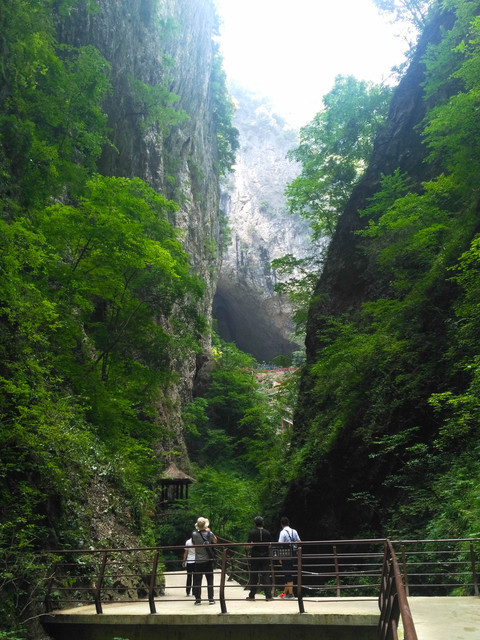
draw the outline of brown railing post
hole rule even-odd
[[[388,549],[385,544],[384,550],[379,598],[380,617],[378,631],[378,640],[384,640],[387,638],[388,628],[388,622],[390,615],[390,586],[391,588],[390,579]]]
[[[227,561],[227,549],[224,547],[222,551],[221,570],[220,583],[219,592],[219,596],[221,608],[221,613],[226,614],[227,612],[225,596],[225,584]]]
[[[470,556],[472,572],[474,591],[475,596],[479,596],[479,591],[477,574],[476,569],[476,560],[474,547],[472,541],[470,541]]]
[[[273,547],[271,543],[269,543],[269,555],[270,569],[271,581],[272,597],[275,597],[276,589],[275,571],[274,560],[273,551]]]
[[[403,572],[404,582],[406,594],[407,598],[410,594],[409,593],[409,586],[407,568],[406,558],[405,547],[404,545],[401,545],[402,562],[403,568]]]
[[[339,597],[341,596],[340,582],[339,569],[338,557],[337,554],[336,545],[334,545],[333,548],[333,554],[335,570],[337,589],[336,593],[338,598]]]
[[[150,579],[149,592],[149,597],[148,595],[149,601],[150,611],[151,615],[156,613],[156,608],[154,596],[154,592],[158,567],[158,563],[159,553],[157,549],[154,554],[153,561],[152,570]]]
[[[303,600],[302,589],[302,548],[299,544],[297,551],[297,596],[299,611],[301,614],[305,613]]]
[[[100,571],[98,578],[94,596],[95,600],[96,612],[98,615],[103,613],[101,601],[101,590],[103,582],[107,560],[108,554],[107,552],[104,552],[101,566]]]
[[[401,617],[404,631],[404,640],[418,640],[416,632],[404,588],[400,571],[393,546],[390,540],[386,540],[385,544],[379,601],[380,610],[381,612],[378,631],[378,640],[398,640],[398,635],[397,631],[399,618]]]
[[[52,574],[48,580],[46,588],[46,592],[44,602],[45,609],[47,613],[48,613],[52,612],[53,608],[50,595],[51,595],[51,593],[53,582],[55,577],[56,567],[58,565],[55,565]]]

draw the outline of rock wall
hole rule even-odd
[[[268,362],[278,354],[289,354],[300,347],[290,338],[293,330],[291,305],[288,299],[279,295],[274,290],[278,275],[270,268],[271,261],[290,253],[300,258],[305,257],[311,249],[309,239],[309,227],[302,219],[287,212],[284,194],[285,187],[299,172],[299,165],[286,159],[286,153],[297,145],[297,134],[260,99],[248,94],[245,90],[233,87],[232,94],[238,106],[234,122],[240,133],[240,147],[234,173],[223,186],[221,207],[226,216],[231,232],[231,242],[223,258],[214,304],[213,314],[217,321],[219,334],[226,340],[235,342],[240,349],[253,355],[257,360]]]
[[[163,195],[176,201],[181,206],[171,222],[183,231],[183,247],[190,254],[193,270],[206,284],[205,294],[199,310],[210,323],[212,302],[218,276],[219,258],[214,248],[219,245],[219,188],[216,135],[212,98],[211,74],[216,48],[213,38],[217,30],[217,17],[212,0],[97,0],[98,12],[89,12],[85,2],[79,1],[67,16],[60,19],[58,26],[61,41],[79,46],[94,45],[111,65],[112,93],[105,105],[112,133],[113,147],[105,149],[98,170],[105,175],[139,177]],[[210,337],[206,334],[202,339],[203,352],[172,363],[179,380],[177,385],[163,391],[164,395],[158,406],[158,421],[173,432],[172,442],[159,443],[160,450],[175,448],[184,451],[184,466],[189,464],[183,437],[180,414],[182,406],[191,399],[194,385],[202,378],[202,371],[210,352]],[[152,87],[162,84],[180,98],[172,106],[178,111],[185,111],[188,117],[179,125],[162,127],[157,123],[149,124],[136,95],[132,78]]]

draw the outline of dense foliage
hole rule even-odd
[[[444,29],[440,42],[430,45],[424,58],[425,72],[424,92],[430,106],[422,125],[427,161],[439,169],[435,178],[419,185],[414,172],[408,176],[398,170],[382,178],[380,186],[363,212],[364,230],[357,235],[357,250],[369,258],[370,272],[354,275],[362,282],[370,282],[369,301],[338,314],[312,312],[309,329],[314,334],[300,407],[299,424],[291,460],[291,478],[319,494],[317,532],[325,535],[458,536],[478,536],[480,529],[478,502],[472,493],[479,480],[478,447],[478,250],[479,98],[480,22],[478,17],[479,3],[450,0],[441,5],[456,15],[453,27]],[[321,281],[316,293],[319,298],[328,291],[328,283]],[[333,473],[341,467],[342,477]]]
[[[31,554],[36,548],[80,547],[92,538],[92,512],[101,508],[89,494],[102,498],[105,519],[117,512],[114,533],[96,532],[95,544],[109,544],[121,526],[133,542],[154,543],[155,494],[164,463],[158,453],[174,439],[159,408],[167,404],[167,389],[175,382],[174,363],[200,350],[199,341],[208,329],[198,310],[204,286],[191,272],[188,255],[183,251],[178,232],[169,224],[178,206],[139,180],[99,175],[97,162],[103,150],[113,147],[104,104],[111,92],[110,66],[93,46],[75,47],[59,41],[55,26],[80,3],[93,12],[100,10],[91,0],[5,0],[0,11],[0,347],[0,554],[0,624],[6,629],[28,615],[28,592],[34,588],[34,576],[38,568]],[[142,124],[160,137],[185,120],[186,114],[175,107],[178,98],[163,85],[150,86],[132,77],[128,78],[133,102],[142,113]],[[237,131],[231,125],[232,109],[218,55],[212,71],[219,171],[227,171],[232,163]]]
[[[287,371],[280,382],[274,377],[263,384],[261,370],[252,357],[239,351],[233,343],[226,343],[215,336],[214,343],[214,360],[210,384],[205,396],[197,398],[185,408],[184,423],[188,432],[187,441],[190,455],[196,470],[196,479],[187,508],[193,514],[207,512],[218,535],[231,540],[243,540],[251,526],[253,517],[261,511],[273,518],[287,488],[278,474],[286,455],[291,434],[287,431],[282,432],[282,418],[290,414],[295,403],[297,387],[295,371]]]
[[[392,90],[350,77],[338,76],[332,89],[323,97],[323,108],[314,119],[300,130],[299,145],[288,153],[288,157],[301,165],[301,174],[286,186],[285,193],[290,214],[298,214],[310,222],[312,247],[310,256],[301,259],[289,254],[272,261],[272,267],[281,278],[275,286],[276,292],[289,296],[294,308],[294,319],[299,335],[304,332],[309,303],[325,256],[325,250],[355,185],[363,174],[372,153],[374,140],[386,119]]]
[[[432,4],[432,0],[372,0],[380,11],[391,15],[394,22],[401,23],[409,23],[418,29],[422,29],[425,25],[427,18],[429,6]]]
[[[362,174],[371,156],[374,140],[386,118],[391,94],[391,89],[349,77],[337,76],[333,89],[323,97],[324,109],[317,114],[311,122],[300,130],[300,145],[289,153],[289,157],[302,164],[301,174],[286,187],[286,196],[290,211],[299,213],[310,221],[314,239],[332,236],[339,216],[343,210],[354,185]]]

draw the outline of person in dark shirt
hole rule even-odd
[[[272,596],[270,574],[270,548],[269,544],[262,545],[258,544],[251,547],[251,556],[249,560],[250,570],[250,591],[247,600],[254,600],[258,587],[263,587],[267,601],[272,601]],[[262,516],[257,516],[254,518],[255,528],[249,532],[247,542],[250,543],[272,543],[272,537],[269,531],[263,527],[264,523]]]

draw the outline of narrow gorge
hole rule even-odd
[[[288,152],[298,144],[296,131],[272,111],[267,101],[236,86],[231,90],[236,106],[234,125],[238,128],[240,145],[232,174],[222,184],[221,210],[229,229],[230,241],[223,254],[218,283],[213,303],[213,315],[217,322],[218,332],[223,339],[235,342],[240,349],[252,355],[260,362],[270,363],[276,356],[287,355],[302,348],[293,338],[292,306],[288,298],[277,294],[274,288],[280,278],[270,266],[272,260],[291,254],[298,258],[305,258],[310,252],[310,228],[300,216],[288,214],[284,192],[286,186],[298,173],[298,164],[286,158]]]
[[[480,2],[471,0],[423,0],[419,39],[395,87],[380,86],[339,75],[312,122],[296,131],[277,114],[266,99],[228,81],[220,49],[220,21],[215,0],[8,0],[0,12],[0,416],[0,617],[11,640],[39,640],[37,618],[43,603],[47,551],[183,546],[198,516],[206,516],[218,537],[244,543],[254,515],[261,514],[272,533],[286,514],[303,540],[464,538],[479,536],[480,314],[479,134]],[[294,280],[298,298],[278,294],[286,276],[271,263],[289,255],[317,264],[318,276]],[[318,59],[314,72],[322,73],[325,60]]]

